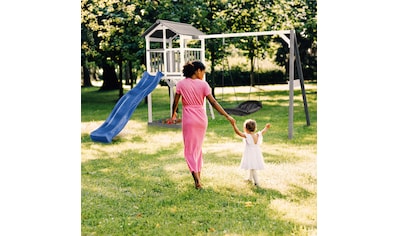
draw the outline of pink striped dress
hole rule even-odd
[[[204,106],[204,98],[211,93],[210,85],[204,80],[187,78],[178,82],[176,86],[176,93],[181,95],[183,108],[182,117],[182,130],[184,146],[184,155],[188,166],[191,172],[200,172],[203,164],[202,146],[208,124],[208,120]]]

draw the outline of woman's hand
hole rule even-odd
[[[228,115],[226,118],[229,120],[232,125],[233,125],[237,122],[236,121],[232,116]]]
[[[166,119],[166,123],[169,124],[176,124],[177,123],[177,119],[176,116],[177,116],[176,112],[174,113],[173,113],[172,117],[168,119]]]

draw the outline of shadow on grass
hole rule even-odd
[[[288,155],[282,156],[278,154],[265,154],[265,160],[264,158],[265,163],[281,164],[284,163],[296,163],[301,161],[302,159],[301,157],[294,155]]]
[[[90,143],[92,143],[93,142],[90,137],[90,134],[81,134],[81,144]]]
[[[88,133],[82,133],[81,136],[81,144],[91,145],[92,144],[109,145],[113,145],[123,143],[127,141],[137,142],[141,142],[143,141],[143,137],[139,136],[135,136],[128,140],[126,138],[119,135],[117,135],[113,138],[111,143],[97,142],[96,140],[96,142],[91,139],[90,134],[94,129]],[[162,128],[160,128],[155,131],[159,132],[162,131]],[[170,131],[170,130],[166,128],[165,127],[163,131]],[[154,130],[156,129],[155,127]]]
[[[293,188],[290,192],[290,200],[295,202],[299,202],[307,199],[310,198],[314,197],[315,194],[300,186],[296,185],[289,185]]]
[[[269,207],[271,199],[288,198],[276,190],[268,188],[252,188],[253,194],[249,195],[233,188],[218,188],[208,187],[202,190],[195,190],[191,176],[188,171],[183,159],[172,158],[177,151],[177,148],[161,149],[156,153],[151,155],[130,151],[121,152],[118,158],[107,158],[91,160],[82,163],[81,172],[81,227],[82,235],[89,235],[94,234],[107,235],[193,235],[213,233],[222,235],[227,234],[260,234],[273,231],[273,235],[289,235],[304,226],[288,220],[284,220],[280,214]],[[164,169],[166,165],[176,167],[171,170]],[[249,206],[245,203],[249,201],[256,204]]]
[[[269,201],[275,199],[286,199],[287,197],[279,192],[279,191],[269,188],[267,188],[260,186],[253,186],[252,189],[253,192],[258,194],[261,195],[265,196]]]

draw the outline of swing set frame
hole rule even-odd
[[[218,34],[200,35],[197,37],[201,40],[216,38],[244,37],[264,36],[269,35],[271,36],[276,35],[280,36],[287,44],[289,48],[289,93],[289,107],[288,138],[291,139],[293,138],[293,126],[294,104],[294,82],[295,66],[297,69],[301,89],[307,126],[310,126],[310,120],[307,101],[303,74],[300,57],[297,40],[295,34],[295,30],[281,30],[279,31],[248,32],[238,33]]]
[[[268,31],[258,32],[230,33],[226,34],[211,34],[207,35],[190,25],[185,23],[162,20],[157,20],[153,25],[144,32],[142,36],[145,37],[146,43],[146,62],[147,72],[151,74],[160,71],[164,74],[162,80],[166,81],[169,87],[170,95],[170,113],[172,113],[173,95],[173,89],[178,81],[184,78],[182,71],[183,64],[190,60],[198,60],[205,61],[205,44],[206,39],[217,38],[244,37],[249,37],[271,35],[269,36],[277,35],[281,37],[288,45],[290,49],[289,62],[289,111],[288,134],[289,139],[293,138],[294,79],[295,65],[297,69],[301,88],[307,124],[309,127],[310,123],[303,74],[300,59],[298,46],[294,30]],[[152,102],[151,93],[147,96],[148,106],[148,125],[153,124],[152,113]],[[209,108],[212,118],[214,119],[213,111],[209,103]],[[191,45],[190,41],[195,41],[197,44]]]

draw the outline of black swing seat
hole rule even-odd
[[[261,109],[262,107],[262,103],[259,101],[252,100],[248,100],[239,104],[237,107],[233,108],[226,108],[224,109],[228,114],[233,115],[243,116],[251,114]]]

